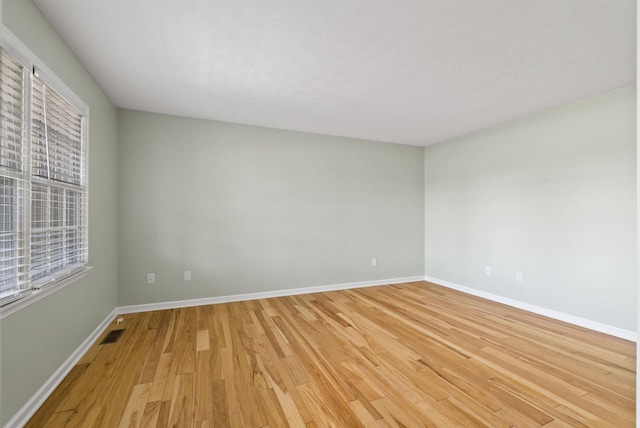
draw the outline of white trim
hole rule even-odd
[[[602,323],[541,307],[479,290],[431,277],[425,275],[424,280],[442,286],[506,305],[551,318],[610,335],[632,341],[637,342],[637,333],[633,331],[628,330]]]
[[[161,310],[224,303],[288,296],[314,293],[384,285],[398,284],[410,282],[423,281],[425,277],[419,276],[409,277],[381,280],[377,280],[310,287],[289,289],[232,295],[165,302],[124,306],[118,308],[120,314],[123,314]]]
[[[18,428],[24,426],[35,413],[44,403],[45,401],[64,379],[83,356],[100,336],[118,314],[118,308],[115,308],[93,331],[69,357],[37,391],[6,424],[4,428]]]
[[[0,307],[0,320],[41,299],[79,280],[87,275],[88,271],[93,268],[90,266],[85,266],[79,271],[65,278],[63,278],[56,283],[39,289],[29,289],[30,294],[20,299],[10,303],[3,307]]]

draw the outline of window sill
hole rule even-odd
[[[52,294],[57,291],[86,276],[88,272],[93,267],[87,266],[82,269],[69,276],[62,279],[56,283],[43,288],[30,290],[31,293],[23,297],[0,308],[0,320],[45,297]]]

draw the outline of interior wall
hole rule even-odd
[[[119,168],[119,305],[129,305],[231,295],[424,275],[424,203],[423,148],[334,137],[124,110],[118,110]],[[146,273],[155,273],[156,284],[147,286]],[[192,281],[183,281],[184,270],[192,271]],[[377,258],[377,267],[372,267],[372,258]]]
[[[116,306],[117,277],[116,208],[117,113],[115,108],[94,80],[46,20],[31,0],[3,0],[3,23],[90,107],[89,152],[89,184],[90,200],[89,209],[90,263],[93,267],[86,277],[3,319],[0,323],[1,338],[0,425],[4,425],[71,355]]]
[[[426,275],[434,278],[631,331],[636,329],[636,86],[622,88],[426,148],[425,152],[426,212]],[[491,276],[485,274],[485,266],[491,266]],[[516,280],[517,272],[522,273],[522,283]]]

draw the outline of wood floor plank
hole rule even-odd
[[[134,387],[130,396],[123,414],[119,421],[119,428],[137,428],[141,426],[142,421],[148,398],[151,388],[151,383],[139,384]]]
[[[420,412],[419,408],[415,407],[413,402],[410,404],[400,405],[387,397],[385,397],[372,401],[372,405],[378,410],[384,420],[389,426],[398,428],[411,427],[435,427],[436,425],[427,414]]]
[[[65,397],[70,393],[70,389],[76,384],[79,377],[90,365],[86,363],[80,363],[75,366],[72,369],[62,382],[34,415],[26,425],[27,428],[32,428],[44,426],[48,419],[61,407],[60,404]],[[72,410],[67,410],[73,413],[73,408]]]
[[[213,418],[213,408],[212,404],[214,399],[213,392],[213,383],[211,375],[211,360],[208,349],[197,352],[196,361],[196,371],[197,375],[195,379],[194,398],[194,419],[196,423],[203,420],[209,420]]]
[[[379,426],[378,423],[383,416],[369,403],[365,407],[365,403],[359,400],[355,400],[349,403],[349,405],[354,412],[357,417],[364,427],[372,427]],[[373,415],[369,409],[369,408],[374,409]]]
[[[174,384],[174,390],[171,402],[171,406],[169,414],[169,426],[177,427],[181,426],[185,427],[190,426],[193,422],[193,414],[194,402],[193,398],[194,384],[194,372],[190,372],[177,375]]]
[[[402,284],[130,314],[119,324],[112,322],[100,339],[113,329],[126,329],[118,342],[106,345],[94,344],[29,421],[26,427],[243,427],[468,427],[633,427],[635,419],[635,343],[481,299],[423,281]]]
[[[151,427],[158,426],[158,420],[160,413],[161,401],[149,401],[145,406],[144,411],[142,417],[141,427]]]
[[[53,413],[47,421],[39,427],[46,428],[52,428],[66,425],[66,424],[72,415],[74,411],[69,411],[57,413]]]
[[[212,401],[211,405],[213,414],[212,421],[214,426],[229,426],[230,422],[229,414],[229,410],[227,402],[226,383],[223,379],[213,380],[212,387]]]

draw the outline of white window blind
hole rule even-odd
[[[28,180],[27,113],[27,70],[3,49],[0,52],[0,296],[15,294],[29,287],[29,273],[28,269],[29,257],[28,251],[29,239],[26,228],[28,221]]]
[[[59,273],[67,274],[86,263],[88,256],[85,161],[83,135],[83,115],[59,94],[37,76],[32,78],[31,131],[31,260],[30,278],[34,286],[38,286],[51,280],[55,280]]]
[[[49,82],[47,76],[42,77],[35,73],[33,64],[25,64],[2,46],[0,52],[0,236],[0,307],[30,294],[32,290],[56,283],[84,269],[88,261],[88,196],[86,152],[86,107],[79,109],[58,91],[59,81]]]

